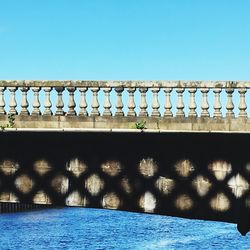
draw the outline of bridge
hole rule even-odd
[[[250,230],[250,157],[249,153],[250,143],[250,82],[236,81],[0,81],[0,193],[1,211],[13,211],[42,206],[77,206],[112,209],[160,214],[198,219],[216,220],[236,223],[239,231],[244,235]]]

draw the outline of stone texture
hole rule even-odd
[[[0,126],[4,127],[8,126],[8,113],[15,114],[14,127],[18,129],[94,129],[109,129],[113,131],[135,129],[136,123],[145,122],[146,128],[141,129],[145,132],[204,132],[215,133],[219,132],[228,133],[250,133],[250,121],[248,104],[250,81],[84,81],[80,80],[70,81],[40,81],[16,80],[12,81],[0,80]],[[240,92],[240,104],[236,104],[232,96]],[[227,103],[221,102],[222,92],[227,94]],[[27,96],[27,92],[33,92],[35,98],[31,101]],[[7,90],[10,97],[7,104],[4,98]],[[197,95],[203,93],[204,97],[198,103]],[[208,98],[211,93],[214,98],[214,103]],[[38,98],[43,94],[45,90],[45,98]],[[20,98],[20,90],[24,95]],[[4,131],[13,131],[8,128]],[[68,93],[66,98],[64,92]]]

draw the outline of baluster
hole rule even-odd
[[[173,117],[173,114],[171,110],[172,108],[171,100],[170,96],[172,91],[172,88],[164,88],[165,96],[165,104],[164,109],[165,107],[164,117]]]
[[[15,87],[9,87],[10,95],[10,101],[9,108],[10,106],[9,114],[13,114],[16,115],[17,113],[16,108],[17,104],[15,96],[15,92],[17,88]]]
[[[5,110],[5,106],[4,95],[5,87],[0,87],[0,115],[5,115],[6,114]]]
[[[201,88],[202,98],[202,102],[201,107],[202,111],[201,113],[201,117],[209,117],[209,115],[208,108],[209,110],[208,95],[209,89],[207,88]]]
[[[68,108],[67,116],[74,116],[76,115],[76,111],[75,110],[76,104],[74,98],[74,93],[76,88],[74,87],[68,87],[67,89],[69,93],[69,97]]]
[[[190,97],[189,108],[189,112],[188,116],[191,117],[195,117],[197,116],[196,109],[197,107],[195,99],[195,94],[197,90],[196,88],[191,88],[189,89]]]
[[[115,116],[124,116],[124,113],[122,109],[123,107],[122,97],[122,93],[124,89],[125,88],[119,87],[117,88],[115,88],[116,94],[117,94],[117,98],[116,109]]]
[[[234,112],[233,113],[234,106],[233,102],[232,97],[234,90],[235,89],[229,88],[227,90],[226,88],[227,98],[227,103],[226,108],[227,110],[226,117],[231,118],[231,117],[235,117]]]
[[[79,88],[79,89],[81,97],[80,104],[80,110],[79,115],[82,116],[88,116],[87,109],[86,111],[87,107],[86,97],[86,93],[88,89],[89,88],[83,87]]]
[[[152,88],[153,97],[152,106],[152,115],[150,116],[155,117],[159,117],[160,115],[159,109],[160,105],[159,106],[158,96],[159,88]]]
[[[57,92],[57,100],[56,109],[57,107],[55,115],[58,116],[64,115],[64,110],[63,112],[64,104],[63,99],[62,97],[64,89],[64,87],[55,87],[55,89]]]
[[[92,105],[92,110],[91,115],[94,116],[99,116],[100,114],[99,110],[97,109],[99,108],[98,95],[99,87],[93,87],[95,88],[91,88],[93,94]]]
[[[247,89],[245,88],[240,88],[238,91],[240,95],[239,110],[240,110],[239,115],[239,117],[247,117],[247,113],[246,111],[247,107],[245,99],[245,94],[247,91]]]
[[[111,88],[104,88],[103,90],[105,95],[104,100],[104,109],[103,116],[111,116],[112,114],[110,110],[111,106],[110,97]]]
[[[127,90],[129,94],[128,107],[128,116],[135,116],[136,114],[135,110],[134,110],[136,106],[135,105],[134,97],[134,93],[136,89],[137,88],[135,88],[129,87],[131,88],[127,88],[129,89]]]
[[[45,92],[45,98],[44,107],[45,109],[43,115],[49,116],[52,115],[52,111],[51,110],[52,104],[50,98],[50,92],[52,88],[50,87],[45,87],[43,88]]]
[[[221,88],[215,88],[213,91],[215,95],[214,106],[214,117],[216,117],[217,118],[222,116],[221,109],[221,105],[220,98]]]
[[[29,115],[28,108],[27,93],[29,89],[28,87],[23,87],[21,88],[22,94],[22,99],[21,106],[21,110],[20,114],[23,115]]]
[[[39,92],[41,88],[39,87],[34,87],[32,88],[34,95],[33,104],[33,108],[32,115],[39,115],[41,114],[40,109],[39,93]]]
[[[146,99],[146,93],[148,89],[146,88],[140,88],[139,90],[141,94],[140,107],[140,111],[139,116],[148,116],[147,107],[148,107]]]
[[[183,108],[184,110],[183,96],[184,88],[178,88],[176,89],[177,95],[177,106],[176,104],[177,111],[176,116],[179,117],[184,117],[185,114],[184,113]]]

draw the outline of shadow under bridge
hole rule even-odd
[[[25,204],[48,204],[60,206],[77,206],[125,210],[200,219],[224,221],[238,224],[238,230],[245,235],[250,229],[250,194],[249,190],[250,176],[250,158],[249,154],[250,142],[250,134],[196,133],[142,133],[68,132],[12,132],[14,133],[0,133],[1,148],[0,153],[0,202],[7,202]]]

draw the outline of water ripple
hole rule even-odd
[[[156,215],[134,213],[96,209],[72,208],[66,208],[62,209],[48,209],[37,211],[27,212],[23,212],[12,214],[0,214],[0,240],[1,244],[0,249],[20,249],[24,250],[29,249],[82,249],[90,250],[135,249],[139,250],[156,249],[186,249],[249,249],[250,241],[250,233],[245,237],[240,236],[235,225],[226,223],[186,219]]]

